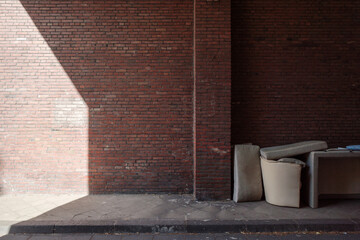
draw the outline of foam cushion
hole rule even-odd
[[[328,147],[326,142],[324,141],[303,141],[305,142],[300,142],[291,144],[278,146],[263,148],[260,149],[261,156],[267,159],[271,159],[271,160],[283,158],[290,157],[302,154],[308,153],[313,151],[322,150],[326,149]]]
[[[234,191],[233,200],[236,202],[250,201],[254,201],[261,200],[263,190],[262,185],[261,171],[260,164],[260,147],[253,145],[235,145],[234,162]]]

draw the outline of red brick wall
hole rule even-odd
[[[325,140],[333,147],[360,143],[360,74],[360,50],[359,46],[360,36],[360,2],[354,0],[332,1],[248,1],[232,0],[232,144],[251,142],[264,147],[304,140],[315,139]]]
[[[230,198],[231,188],[230,134],[231,130],[231,58],[231,7],[230,0],[195,0],[195,88],[196,92],[195,101],[195,120],[196,124],[195,135],[195,140],[196,150],[194,158],[195,166],[195,184],[194,188],[197,199],[223,199]]]
[[[196,187],[196,196],[200,199],[228,198],[230,194],[230,38],[230,1],[179,1],[64,1],[0,0],[0,61],[1,65],[0,116],[0,192],[69,193],[79,192],[102,193],[126,192],[130,193],[153,192],[192,193]],[[194,16],[197,24],[194,29]],[[195,4],[198,8],[194,13]]]
[[[87,192],[88,184],[88,107],[80,95],[49,46],[39,32],[19,1],[1,1],[0,2],[0,193],[17,193],[28,192],[51,193]],[[48,25],[51,22],[43,22]]]
[[[0,21],[1,31],[0,60],[1,66],[0,115],[1,143],[0,162],[2,192],[65,192],[86,191],[88,186],[90,193],[135,192],[169,192],[190,193],[193,189],[193,105],[192,101],[193,95],[193,1],[172,1],[33,1],[29,0],[13,1],[0,0]]]

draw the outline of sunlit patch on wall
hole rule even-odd
[[[34,192],[39,193],[88,193],[88,107],[65,71],[20,2],[0,0],[0,7],[0,128],[0,172],[0,182],[2,193]]]

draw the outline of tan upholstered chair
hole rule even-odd
[[[267,202],[274,205],[292,207],[300,207],[300,203],[301,173],[302,165],[287,159],[287,161],[280,161],[269,160],[261,157],[261,166],[263,182],[264,184],[265,198]]]

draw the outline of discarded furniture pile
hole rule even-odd
[[[303,194],[304,200],[313,208],[318,208],[318,198],[320,194],[360,194],[360,151],[353,151],[350,149],[327,149],[329,145],[324,141],[305,141],[286,145],[262,148],[258,146],[250,144],[235,145],[234,154],[234,192],[233,199],[235,202],[256,201],[261,200],[264,192],[266,202],[274,205],[299,208],[301,196],[302,180],[304,181]],[[344,159],[341,163],[345,163],[345,159],[353,159],[350,171],[354,174],[347,178],[349,187],[344,188],[341,184],[345,184],[344,175],[348,175],[349,168],[346,172],[340,174],[340,180],[336,179],[332,182],[333,187],[328,187],[328,184],[318,185],[330,178],[327,174],[332,174],[331,170],[326,172],[327,168],[330,169],[329,165],[333,165],[336,169],[339,159]],[[336,159],[335,164],[331,164],[331,159]],[[326,166],[319,168],[319,163]],[[319,161],[319,159],[324,159],[324,161]]]

